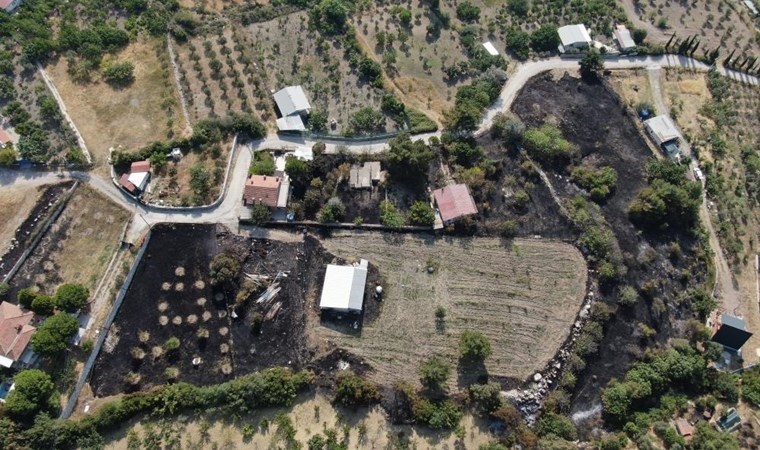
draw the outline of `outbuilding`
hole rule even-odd
[[[0,0],[0,9],[1,9],[8,13],[11,13],[21,5],[21,0]]]
[[[561,44],[558,49],[562,53],[582,50],[587,48],[593,43],[589,33],[584,24],[574,24],[572,25],[567,25],[559,28],[558,33]]]
[[[433,192],[433,197],[441,219],[444,225],[448,225],[464,217],[477,214],[477,208],[467,185],[465,184],[453,184],[455,185],[446,186]]]
[[[274,99],[281,117],[276,120],[279,131],[304,131],[306,128],[304,124],[302,115],[310,113],[311,107],[305,92],[301,86],[288,86],[274,93]]]
[[[678,145],[681,135],[671,118],[667,115],[658,115],[644,122],[647,132],[653,140],[667,155],[672,157],[677,155],[679,151]]]
[[[614,35],[619,47],[621,51],[626,51],[634,49],[637,46],[630,32],[625,25],[621,24],[617,24],[614,31]]]
[[[724,346],[726,349],[738,352],[747,341],[753,334],[747,330],[746,323],[741,318],[722,313],[712,325],[712,329],[713,335],[711,340]]]
[[[368,261],[363,259],[358,264],[346,266],[329,264],[326,268],[325,277],[320,302],[320,309],[341,312],[361,312],[363,307],[368,270]]]

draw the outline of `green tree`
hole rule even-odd
[[[374,384],[351,371],[346,370],[339,373],[336,382],[336,394],[335,401],[346,406],[368,405],[376,402],[380,400],[380,393],[378,387]]]
[[[387,156],[388,168],[390,175],[398,180],[415,181],[425,178],[429,167],[435,156],[433,152],[427,144],[421,140],[411,141],[409,135],[404,134],[392,139],[389,143],[389,148],[387,152]]]
[[[435,220],[435,213],[428,203],[423,201],[415,201],[411,206],[409,210],[409,220],[412,224],[424,226],[432,226]]]
[[[106,82],[111,85],[117,87],[121,87],[129,85],[134,81],[134,64],[126,60],[125,62],[109,64],[103,69],[103,76]]]
[[[293,156],[289,156],[286,160],[285,168],[285,172],[288,176],[294,185],[303,186],[305,187],[309,180],[310,176],[310,165],[308,162]]]
[[[577,439],[577,431],[571,420],[567,417],[557,414],[551,412],[547,412],[541,416],[536,427],[536,431],[538,435],[544,437],[549,436],[553,436],[570,441],[573,441]]]
[[[480,16],[480,8],[466,0],[458,4],[456,10],[457,18],[464,22],[474,22],[478,20]]]
[[[507,49],[511,51],[519,60],[525,60],[528,58],[530,51],[531,35],[517,27],[512,27],[507,33],[505,42]]]
[[[55,295],[55,302],[58,308],[64,311],[72,313],[78,311],[86,305],[90,294],[87,288],[80,284],[67,283],[60,286],[58,288]]]
[[[56,301],[52,297],[44,295],[38,295],[33,301],[31,305],[31,309],[37,314],[43,316],[48,316],[52,315],[55,309],[56,305]]]
[[[212,285],[227,287],[234,285],[238,278],[241,268],[239,261],[234,255],[227,253],[218,253],[212,260],[210,264],[210,272],[209,274]]]
[[[325,132],[327,129],[328,115],[326,111],[322,109],[314,109],[309,112],[308,123],[309,129],[315,132]]]
[[[41,370],[34,369],[20,371],[14,378],[15,389],[9,393],[4,404],[4,411],[11,417],[22,422],[30,423],[39,412],[55,413],[59,407],[59,395],[50,376]]]
[[[201,163],[196,163],[190,170],[191,179],[190,180],[190,186],[196,196],[202,201],[208,196],[210,189],[210,173],[205,169]]]
[[[507,0],[507,6],[510,12],[517,16],[522,18],[526,16],[530,9],[530,4],[529,0]]]
[[[354,134],[369,134],[381,131],[385,129],[384,119],[383,115],[378,111],[371,107],[367,106],[352,114],[349,120],[350,131]]]
[[[600,53],[596,49],[592,48],[587,51],[580,60],[579,63],[581,76],[586,79],[597,79],[600,71],[604,69],[604,61]]]
[[[556,52],[560,43],[557,27],[553,25],[546,24],[541,26],[532,33],[530,39],[532,48],[538,52]]]
[[[312,8],[311,15],[311,19],[315,28],[327,34],[341,34],[345,32],[347,28],[348,17],[351,12],[351,3],[341,0],[321,0],[316,6]]]
[[[443,389],[451,371],[451,365],[440,356],[432,356],[424,361],[420,366],[419,372],[421,383],[427,388],[433,390],[441,390]]]
[[[470,330],[465,330],[460,337],[459,344],[460,358],[479,361],[483,361],[491,355],[492,351],[489,339],[486,336],[479,332]]]
[[[500,408],[503,404],[500,396],[501,386],[499,383],[492,382],[485,384],[475,384],[471,385],[467,388],[470,397],[480,414],[489,415]]]
[[[555,166],[563,166],[570,162],[578,152],[577,147],[562,137],[562,133],[557,127],[550,124],[545,124],[538,128],[533,128],[529,129],[524,133],[523,140],[524,147],[530,156],[542,163]]]
[[[11,145],[6,145],[6,147],[0,150],[0,166],[8,167],[12,165],[16,162],[16,153],[14,149]]]
[[[255,157],[250,169],[249,173],[253,175],[273,175],[275,171],[275,164],[274,159],[270,153],[261,151],[260,152],[256,152]]]
[[[259,226],[265,225],[271,218],[271,211],[269,207],[265,205],[261,204],[256,204],[251,207],[251,219],[254,225]]]
[[[600,168],[584,167],[577,167],[571,173],[571,180],[579,186],[589,192],[592,199],[596,201],[600,201],[606,199],[613,193],[617,180],[617,173],[613,167],[604,166]]]
[[[27,309],[31,308],[31,305],[38,295],[32,288],[23,288],[17,292],[16,297],[17,301],[19,305]]]
[[[336,197],[331,197],[328,201],[320,211],[319,218],[322,223],[327,223],[338,222],[342,220],[345,213],[345,206],[341,200]]]
[[[398,211],[394,203],[388,200],[384,200],[379,204],[380,212],[380,219],[382,224],[389,227],[396,228],[401,228],[404,224],[404,217],[402,213]]]
[[[68,314],[61,313],[47,318],[31,337],[31,343],[33,350],[41,356],[52,357],[64,351],[68,346],[70,338],[77,332],[78,327],[76,319]]]
[[[709,423],[705,421],[700,421],[696,426],[694,435],[690,444],[690,448],[694,450],[739,450],[740,448],[737,438],[733,434],[721,432],[717,430]]]

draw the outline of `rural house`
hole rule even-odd
[[[9,368],[18,362],[25,366],[29,365],[34,359],[34,355],[28,345],[31,338],[36,328],[30,324],[35,314],[30,311],[24,312],[21,308],[16,305],[3,301],[0,305],[0,365],[4,367]]]
[[[588,48],[593,43],[589,33],[584,24],[576,24],[572,25],[568,25],[558,28],[558,32],[561,44],[558,49],[562,53],[577,51]]]
[[[691,440],[694,433],[694,428],[686,419],[682,418],[678,418],[675,422],[675,426],[678,433],[687,441]]]
[[[245,183],[243,199],[246,206],[251,206],[257,204],[261,204],[273,208],[285,208],[287,204],[289,186],[284,185],[282,177],[269,175],[251,175]]]
[[[625,25],[621,24],[617,24],[614,31],[614,35],[619,47],[621,51],[626,51],[634,49],[637,46],[630,32]]]
[[[647,132],[656,144],[670,157],[675,157],[679,153],[678,143],[681,137],[680,133],[671,118],[667,115],[659,115],[645,121],[644,124]]]
[[[301,86],[290,86],[282,89],[274,94],[274,99],[281,117],[276,120],[277,126],[280,131],[304,131],[306,128],[304,124],[302,114],[306,114],[310,111],[311,107],[304,91]]]
[[[9,134],[1,128],[0,129],[0,149],[5,148],[6,145],[12,142]]]
[[[138,195],[145,191],[150,178],[150,162],[146,160],[131,163],[129,174],[123,174],[119,180],[119,185],[133,195]]]
[[[739,352],[741,348],[753,334],[747,330],[745,322],[740,318],[726,314],[720,314],[720,316],[713,320],[711,328],[712,334],[711,340],[724,346],[727,350]]]
[[[464,217],[477,214],[477,208],[467,185],[463,184],[455,184],[438,189],[433,192],[433,197],[441,219],[444,225],[448,225]]]
[[[722,416],[721,416],[717,422],[717,426],[724,432],[729,432],[734,430],[740,426],[741,422],[741,417],[738,412],[735,408],[731,408]]]
[[[341,312],[361,312],[363,307],[368,269],[368,261],[362,259],[358,265],[346,266],[328,264],[326,268],[325,277],[320,302],[320,309]]]
[[[0,8],[4,10],[5,12],[10,13],[14,11],[16,9],[21,5],[21,0],[0,0]]]
[[[350,169],[349,180],[350,187],[354,189],[360,189],[371,188],[381,180],[381,166],[379,161],[374,161],[370,162],[364,162],[360,167],[358,164],[352,165]]]

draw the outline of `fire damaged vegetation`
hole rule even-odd
[[[317,269],[325,264],[324,254],[314,240],[293,244],[247,239],[232,234],[222,227],[207,225],[164,225],[153,228],[151,240],[93,371],[92,386],[97,395],[110,395],[125,391],[142,390],[169,382],[188,382],[203,386],[268,367],[290,365],[303,368],[309,361],[305,338],[304,293],[316,287]]]
[[[586,256],[599,285],[601,295],[591,312],[591,319],[577,339],[566,370],[559,383],[559,389],[547,398],[544,417],[551,413],[565,414],[572,408],[584,408],[611,377],[623,377],[626,368],[643,355],[642,346],[664,346],[670,337],[675,336],[712,306],[705,287],[709,246],[696,217],[702,197],[699,186],[685,178],[683,165],[655,160],[634,123],[633,114],[604,83],[589,84],[566,75],[557,80],[545,75],[534,78],[525,87],[514,103],[513,110],[526,127],[521,150],[538,162],[555,195],[577,235],[576,244]]]

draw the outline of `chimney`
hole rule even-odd
[[[18,324],[20,325],[16,325],[15,327],[17,334],[21,332],[22,328],[23,328],[22,325]]]

